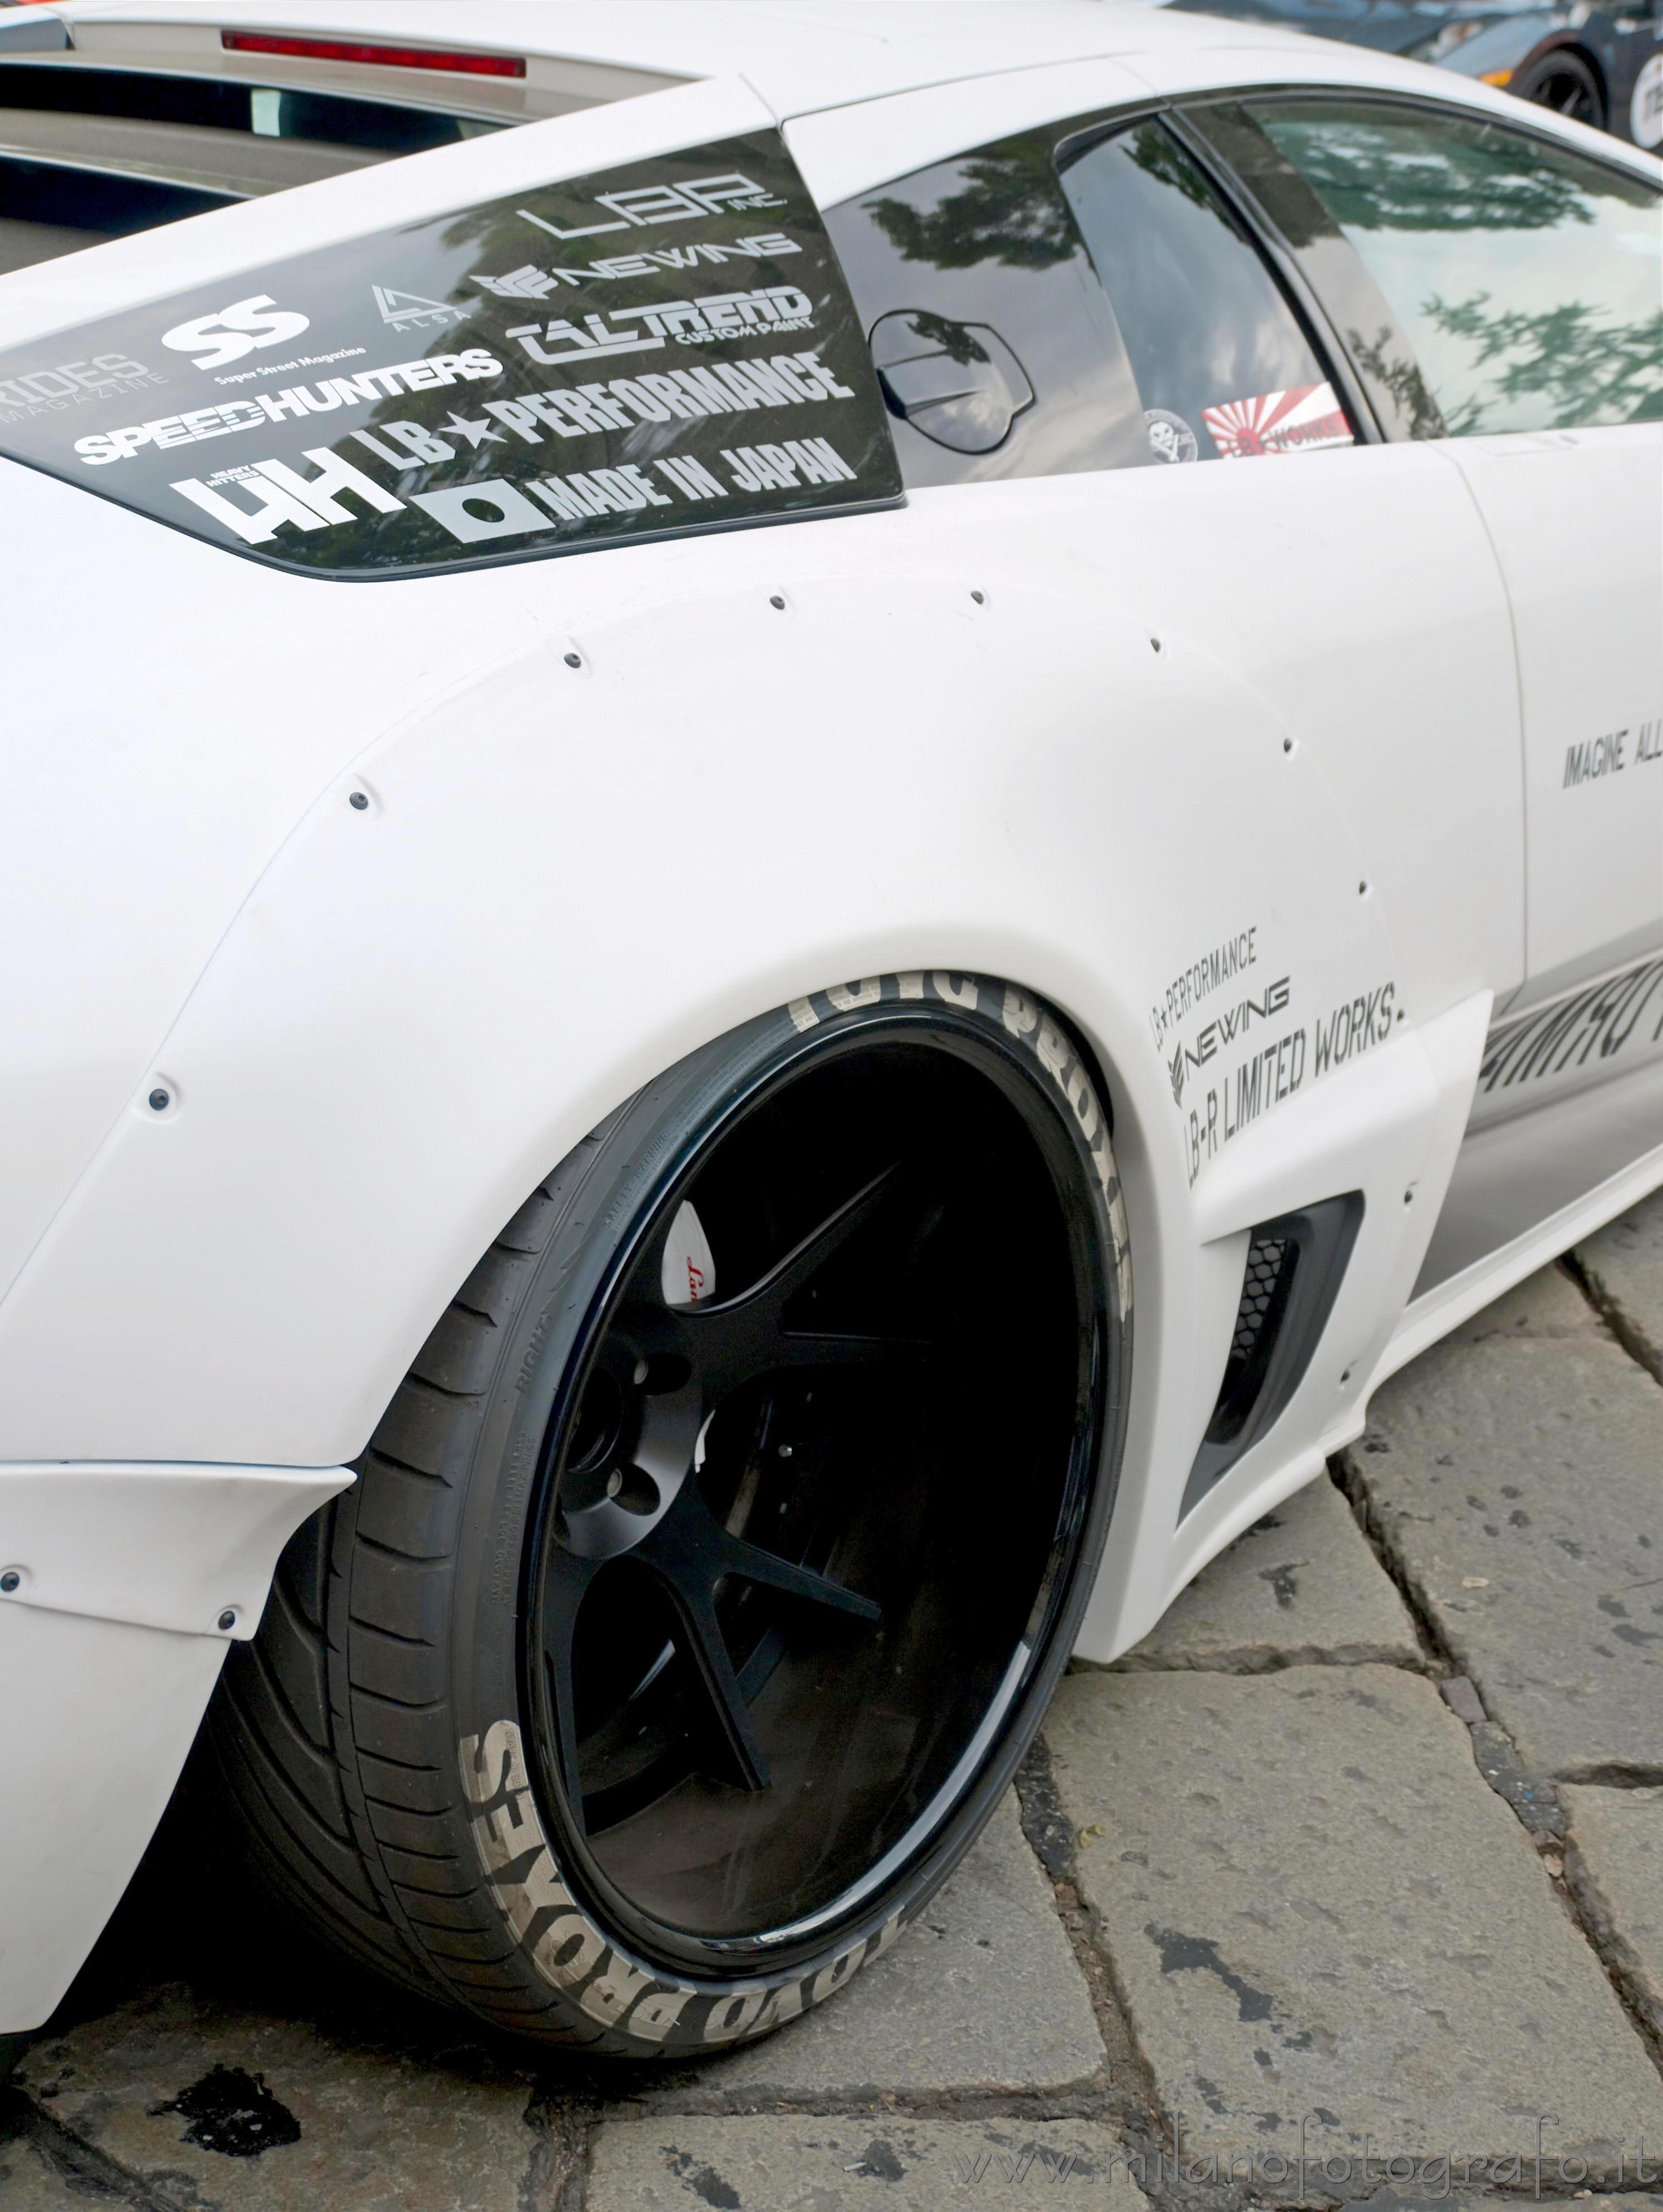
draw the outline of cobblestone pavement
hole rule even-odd
[[[1417,2209],[1443,2200],[1581,2199],[1598,2212],[1663,2212],[1663,1194],[1482,1314],[1378,1394],[1361,1444],[1216,1560],[1144,1644],[1113,1668],[1072,1671],[1018,1788],[958,1875],[901,1944],[829,2006],[745,2051],[668,2073],[533,2065],[458,2022],[378,1990],[255,1911],[186,1797],[64,2008],[0,2095],[0,2208],[13,2212],[104,2205],[167,2212],[919,2212],[962,2202],[1227,2212],[1274,2201]]]

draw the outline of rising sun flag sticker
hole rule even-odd
[[[1330,383],[1325,381],[1233,401],[1202,410],[1202,419],[1222,458],[1247,458],[1353,443],[1353,433]]]

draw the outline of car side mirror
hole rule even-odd
[[[1034,390],[1015,354],[988,325],[957,322],[926,311],[895,311],[879,318],[871,334],[871,352],[883,395],[890,410],[933,441],[956,451],[976,453],[994,450],[1004,441],[1017,416],[1034,402]]]

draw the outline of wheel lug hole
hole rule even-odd
[[[635,1388],[648,1395],[669,1395],[681,1389],[689,1381],[692,1370],[687,1360],[675,1354],[654,1353],[638,1359],[633,1371],[632,1380]]]
[[[608,1475],[605,1486],[605,1494],[610,1498],[616,1498],[623,1488],[624,1480],[622,1471],[615,1468]]]

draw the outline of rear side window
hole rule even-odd
[[[1254,243],[1172,131],[1150,119],[1118,128],[1074,121],[1011,139],[918,173],[831,211],[827,222],[869,331],[907,483],[922,484],[1217,459],[1259,458],[1353,442],[1353,429],[1313,344]]]
[[[312,253],[0,355],[0,452],[232,550],[319,575],[382,576],[887,503],[901,496],[898,472],[871,357],[816,210],[777,133],[758,133],[563,182]]]
[[[1153,447],[1168,460],[1256,458],[1353,443],[1352,428],[1310,342],[1253,241],[1170,131],[1152,120],[1103,138],[1061,148],[1062,185],[1107,291],[1132,364]]]
[[[1455,435],[1625,422],[1663,416],[1663,314],[1658,194],[1647,184],[1534,137],[1482,120],[1381,102],[1326,99],[1265,102],[1253,110],[1260,130],[1316,194],[1396,314],[1447,430]]]
[[[1056,170],[1053,131],[1023,134],[914,173],[830,210],[825,218],[871,342],[909,485],[1098,470],[1150,459],[1135,380],[1116,324],[1096,280]]]

